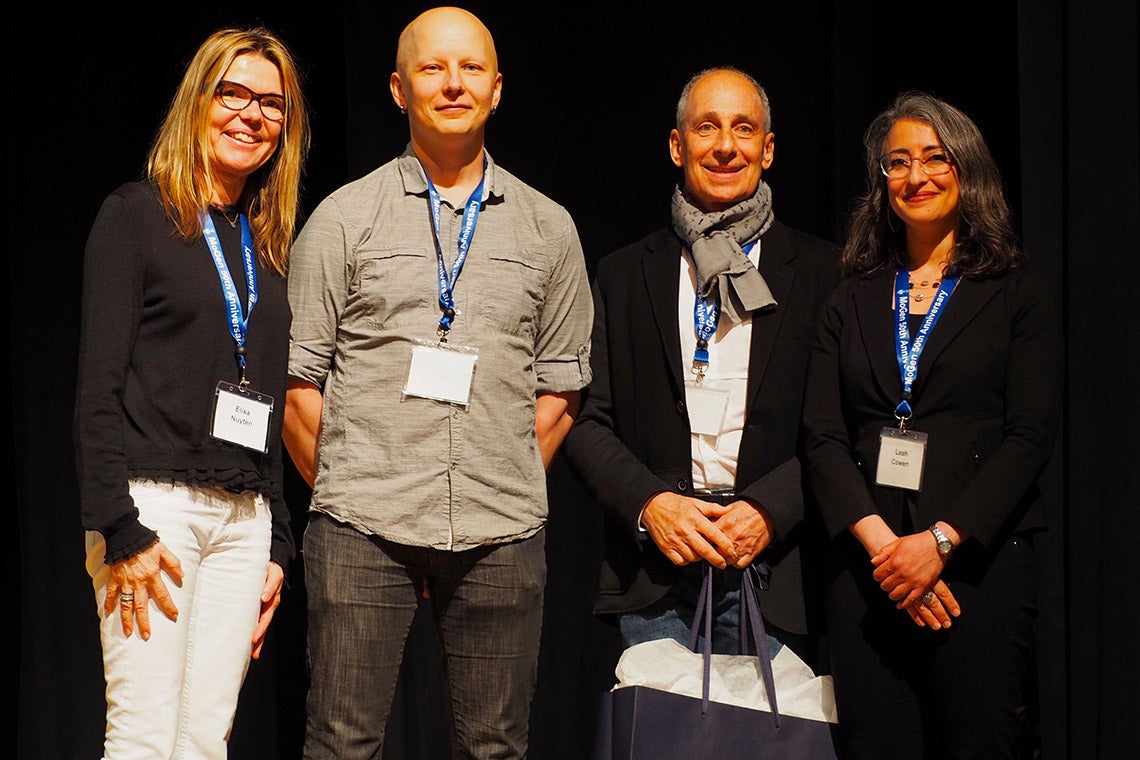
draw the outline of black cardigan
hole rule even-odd
[[[267,455],[217,440],[209,434],[217,382],[240,379],[220,278],[203,237],[189,244],[176,237],[152,187],[134,181],[121,186],[103,202],[86,244],[74,435],[83,528],[100,532],[107,542],[106,562],[121,561],[154,543],[156,533],[142,524],[128,490],[128,479],[141,478],[259,492],[269,500],[273,519],[271,559],[286,569],[295,552],[283,490],[281,431],[291,318],[284,277],[258,265],[258,300],[249,318],[246,345],[247,373],[251,388],[274,397]],[[245,313],[248,309],[240,246],[240,226],[232,228],[220,213],[214,213],[215,225]]]

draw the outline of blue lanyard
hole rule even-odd
[[[443,315],[439,321],[438,335],[445,341],[455,315],[455,304],[453,296],[453,289],[464,264],[480,211],[485,179],[486,159],[484,156],[484,173],[479,183],[466,202],[463,223],[457,242],[457,255],[449,277],[446,269],[441,240],[441,198],[432,181],[425,171],[428,186],[435,243],[437,255],[437,268],[439,301],[443,309]]]
[[[944,305],[952,293],[959,279],[957,274],[942,278],[938,291],[930,307],[914,340],[910,339],[908,319],[910,282],[909,273],[906,269],[898,268],[896,276],[895,288],[896,302],[896,350],[903,388],[902,399],[896,408],[895,415],[900,421],[900,429],[905,429],[905,423],[912,413],[909,401],[913,384],[917,375],[918,360],[929,335],[940,316]]]
[[[222,248],[211,216],[207,213],[202,213],[203,234],[209,248],[221,282],[227,309],[227,317],[232,335],[236,345],[235,352],[240,371],[240,383],[243,389],[248,384],[245,378],[246,361],[245,354],[245,346],[249,319],[258,297],[257,274],[253,256],[252,236],[246,216],[240,213],[242,253],[248,296],[248,306],[244,316],[238,293],[223,254]]]
[[[709,348],[710,342],[716,332],[719,321],[720,309],[719,295],[707,300],[699,295],[699,282],[698,293],[695,299],[694,310],[694,329],[696,336],[696,347],[693,360],[698,376],[703,378],[704,372],[709,362]],[[757,241],[753,242],[743,247],[743,251],[747,256]]]

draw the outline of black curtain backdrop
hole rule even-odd
[[[601,256],[667,222],[669,196],[678,177],[666,150],[676,99],[687,76],[708,65],[733,64],[752,72],[770,91],[777,157],[765,177],[773,189],[776,214],[786,223],[840,242],[852,200],[862,187],[861,133],[871,118],[899,89],[924,88],[958,105],[979,123],[1003,172],[1027,252],[1049,277],[1064,310],[1068,346],[1065,426],[1047,474],[1054,530],[1040,543],[1042,603],[1035,685],[1039,712],[1028,758],[1111,758],[1131,756],[1139,596],[1133,558],[1137,533],[1137,333],[1132,312],[1140,218],[1140,138],[1136,4],[1127,0],[1087,3],[1070,0],[972,0],[936,7],[865,0],[802,0],[702,7],[659,3],[470,3],[495,36],[504,78],[503,103],[488,127],[488,147],[497,162],[567,207],[576,220],[591,270]],[[71,440],[82,250],[102,198],[122,182],[140,176],[150,139],[193,50],[212,29],[229,24],[264,23],[288,40],[303,65],[314,125],[314,146],[305,183],[306,213],[338,185],[361,176],[403,150],[408,130],[387,92],[397,35],[429,2],[347,2],[245,11],[219,7],[173,15],[152,5],[83,7],[67,12],[30,5],[5,34],[8,128],[11,423],[17,507],[15,545],[4,553],[18,644],[9,668],[1,755],[30,759],[99,757],[103,731],[103,686],[94,597],[84,566]],[[598,512],[559,459],[550,473],[549,584],[537,694],[532,712],[532,758],[588,758],[598,694],[612,685],[617,633],[590,614],[600,548]],[[306,689],[303,561],[296,562],[263,657],[251,666],[233,731],[231,759],[300,758]],[[442,683],[430,611],[416,619],[384,757],[442,759]],[[291,469],[287,490],[299,540],[304,529],[309,492]]]

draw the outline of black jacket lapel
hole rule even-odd
[[[750,349],[746,410],[749,415],[755,407],[754,400],[761,386],[768,362],[787,308],[787,302],[796,271],[790,265],[795,253],[784,227],[777,221],[761,236],[758,268],[777,303],[775,307],[754,313],[752,317],[752,333]]]
[[[679,394],[684,386],[684,369],[682,365],[678,317],[678,309],[681,245],[679,239],[669,232],[649,241],[642,256],[643,273],[655,324]]]

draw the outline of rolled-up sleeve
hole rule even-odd
[[[535,345],[535,371],[539,393],[575,391],[587,386],[591,379],[590,360],[590,333],[593,320],[593,305],[581,241],[570,215],[566,213],[561,255],[552,272],[538,327]]]
[[[345,218],[334,198],[328,198],[319,205],[298,236],[292,248],[288,276],[288,296],[294,314],[290,336],[289,375],[319,387],[323,385],[329,371],[334,353],[338,325],[344,309],[351,275],[351,247]]]

